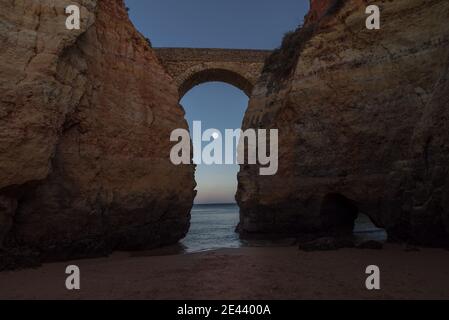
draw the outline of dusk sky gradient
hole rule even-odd
[[[131,20],[139,31],[151,40],[154,47],[230,48],[247,49],[273,49],[279,46],[285,33],[296,28],[302,21],[309,8],[309,0],[191,0],[187,1],[175,0],[126,0]],[[191,127],[193,121],[202,121],[203,131],[210,128],[219,129],[224,135],[224,130],[240,128],[249,98],[240,90],[227,84],[214,82],[201,85],[194,88],[185,95],[181,102],[186,111],[186,117]],[[197,167],[196,177],[198,194],[194,203],[228,203],[235,202],[234,198],[237,187],[237,173],[239,169],[237,165],[201,165]]]

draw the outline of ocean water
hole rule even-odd
[[[181,242],[187,252],[193,252],[223,248],[237,248],[243,246],[238,234],[234,231],[239,221],[239,207],[235,204],[205,204],[203,205],[194,205],[191,214],[191,224],[190,229],[186,237]]]
[[[222,248],[236,248],[244,246],[255,246],[274,245],[267,241],[256,241],[258,240],[246,241],[240,240],[238,234],[234,231],[239,221],[239,207],[235,204],[208,204],[206,205],[195,205],[192,210],[191,215],[191,226],[188,234],[181,242],[184,252],[196,252]],[[355,238],[359,241],[371,240],[386,241],[386,234],[384,230],[375,227],[366,215],[359,215],[355,225],[354,234]],[[280,244],[288,245],[289,241],[275,243]]]
[[[354,235],[356,241],[361,241],[374,240],[382,242],[387,242],[387,234],[385,230],[376,227],[372,222],[368,216],[360,213],[356,221],[355,220]]]

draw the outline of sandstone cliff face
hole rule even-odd
[[[448,103],[449,5],[448,1],[401,0],[375,3],[381,7],[381,31],[372,31],[365,29],[365,9],[368,2],[360,0],[342,1],[314,1],[304,29],[289,38],[305,40],[293,48],[285,48],[276,54],[298,57],[291,70],[274,56],[266,67],[266,71],[253,93],[243,127],[279,128],[279,171],[276,176],[268,177],[258,176],[258,167],[243,166],[239,175],[238,201],[241,207],[241,233],[268,233],[335,232],[351,228],[356,212],[367,213],[378,226],[386,228],[390,239],[407,241],[428,245],[444,245],[449,243],[448,171],[449,163],[449,107]]]
[[[166,73],[145,40],[130,23],[122,0],[80,0],[82,23],[81,31],[70,31],[65,28],[65,7],[74,1],[13,1],[1,0],[0,25],[0,97],[0,242],[6,247],[31,247],[46,255],[60,258],[82,256],[108,252],[113,249],[138,249],[176,242],[187,233],[194,194],[194,167],[172,165],[169,159],[171,144],[169,139],[172,129],[187,127],[174,82]]]
[[[310,0],[310,8],[308,13],[305,19],[305,24],[309,24],[317,22],[321,19],[327,14],[331,14],[339,8],[345,1],[339,0]]]

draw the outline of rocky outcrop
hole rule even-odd
[[[138,249],[176,242],[187,233],[194,194],[194,168],[190,166],[173,166],[170,161],[170,132],[177,128],[187,128],[183,110],[178,103],[177,87],[161,65],[145,39],[137,32],[129,21],[123,0],[77,0],[81,8],[81,30],[66,30],[65,25],[65,7],[74,1],[12,1],[0,0],[0,74],[0,242],[6,248],[26,247],[34,249],[49,258],[71,258],[109,252],[114,249]]]
[[[310,8],[308,13],[305,19],[305,24],[309,25],[310,24],[318,22],[326,15],[332,14],[338,10],[344,4],[344,0],[310,0]]]
[[[401,0],[375,3],[381,7],[381,30],[367,30],[365,26],[365,8],[370,2],[360,0],[340,1],[325,1],[315,0],[304,27],[287,36],[281,49],[276,51],[267,62],[264,74],[253,92],[244,122],[244,128],[279,128],[279,170],[276,176],[259,176],[257,166],[242,166],[239,176],[238,202],[241,208],[241,220],[239,228],[242,233],[269,233],[292,234],[326,231],[332,233],[350,230],[357,212],[367,213],[377,226],[385,228],[391,240],[398,240],[427,245],[447,245],[449,241],[449,158],[449,107],[448,100],[449,26],[446,22],[449,17],[449,3],[443,0]]]

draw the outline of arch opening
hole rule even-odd
[[[245,93],[247,97],[250,97],[254,86],[249,80],[237,72],[225,69],[211,68],[196,72],[190,75],[180,84],[179,89],[179,95],[181,100],[185,95],[188,92],[193,88],[199,85],[210,82],[221,82],[229,84],[241,90]]]
[[[197,192],[191,214],[191,225],[186,237],[181,241],[186,250],[198,251],[214,248],[240,247],[240,236],[234,231],[239,221],[239,208],[235,200],[238,182],[237,177],[240,168],[239,164],[207,164],[203,162],[196,165],[195,179]],[[191,137],[193,137],[193,121],[201,121],[201,133],[211,129],[215,129],[223,134],[226,129],[237,129],[241,126],[248,102],[248,98],[237,85],[233,85],[226,81],[217,81],[213,80],[207,83],[200,83],[190,88],[180,102],[185,111],[185,116],[190,128]],[[211,141],[202,141],[202,151]],[[233,147],[235,152],[237,147],[236,142]],[[224,160],[224,141],[222,148]]]
[[[388,238],[386,230],[376,225],[370,217],[363,212],[361,212],[357,203],[341,194],[337,193],[328,193],[323,199],[320,214],[323,228],[326,234],[337,236],[354,236],[355,242],[360,244],[369,241],[385,242]]]
[[[338,193],[330,193],[325,196],[323,200],[320,213],[322,221],[322,226],[326,233],[338,235],[348,235],[353,234],[355,222],[359,214],[359,210],[355,202]]]

